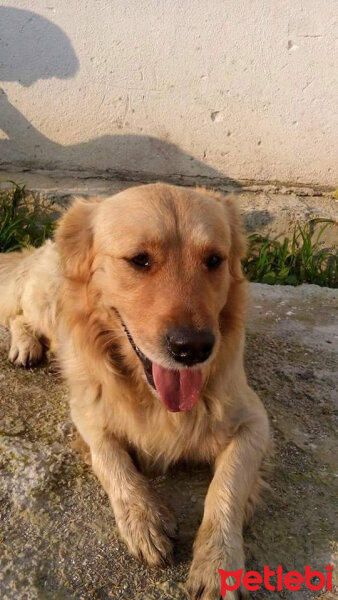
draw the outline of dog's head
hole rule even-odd
[[[61,221],[57,235],[63,270],[67,280],[85,288],[88,311],[99,310],[104,314],[104,328],[117,332],[116,339],[128,339],[135,354],[142,363],[148,383],[155,388],[167,408],[172,411],[189,410],[198,401],[204,374],[217,355],[222,335],[222,317],[225,313],[231,287],[242,279],[240,260],[245,250],[245,243],[240,224],[240,219],[233,201],[202,189],[185,189],[160,183],[131,188],[101,202],[77,201]]]

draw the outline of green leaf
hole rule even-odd
[[[272,285],[276,283],[276,274],[272,271],[265,274],[264,275],[261,282]]]

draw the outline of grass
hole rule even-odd
[[[299,223],[295,224],[294,230],[291,238],[287,237],[282,241],[272,239],[256,234],[249,235],[249,247],[247,256],[243,262],[243,269],[249,280],[270,284],[291,285],[295,286],[304,283],[309,283],[336,288],[338,283],[338,266],[337,253],[332,250],[321,247],[320,241],[325,230],[329,227],[335,226],[335,221],[321,218],[311,220],[302,227]],[[315,227],[319,223],[324,223],[319,229]]]
[[[7,252],[29,247],[37,247],[44,243],[44,241],[52,235],[54,228],[54,223],[46,214],[42,215],[36,211],[29,201],[25,186],[20,186],[12,182],[13,186],[11,190],[0,191],[0,252]]]
[[[310,283],[334,288],[338,286],[338,267],[337,254],[330,250],[321,247],[320,241],[325,230],[329,227],[334,226],[334,221],[326,219],[313,219],[303,226],[296,222],[291,238],[286,238],[282,241],[275,239],[270,239],[259,234],[252,234],[249,238],[249,251],[243,262],[243,268],[246,275],[249,280],[268,284],[297,285],[304,283]],[[11,190],[0,191],[0,252],[7,252],[17,250],[24,247],[38,247],[48,238],[52,236],[54,229],[54,223],[46,213],[37,212],[29,201],[26,189],[12,182],[13,186]]]

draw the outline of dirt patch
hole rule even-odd
[[[131,559],[119,538],[107,498],[91,471],[71,448],[74,434],[69,418],[66,388],[57,375],[50,373],[47,365],[38,369],[25,371],[11,366],[7,361],[8,336],[3,330],[0,339],[0,381],[1,511],[0,592],[3,600],[133,600],[165,600],[186,598],[183,587],[191,555],[193,539],[202,515],[204,497],[211,475],[208,469],[179,468],[153,480],[175,512],[180,522],[175,567],[153,571]],[[280,564],[287,570],[303,570],[306,564],[321,571],[329,561],[337,565],[337,520],[336,507],[337,421],[335,388],[336,344],[338,339],[332,316],[338,305],[337,292],[304,285],[295,289],[257,285],[252,285],[252,303],[246,354],[247,371],[250,382],[260,395],[268,411],[274,432],[275,456],[266,474],[271,488],[245,532],[247,566],[261,572],[266,563],[272,568]],[[299,600],[318,597],[317,593],[304,590],[296,593]],[[254,599],[272,598],[273,594],[261,591],[253,594]],[[279,598],[294,598],[294,592],[281,592]],[[330,600],[335,596],[326,591],[321,597]]]

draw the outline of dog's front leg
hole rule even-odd
[[[130,456],[116,438],[103,433],[101,438],[90,446],[93,470],[101,482],[109,497],[120,533],[132,554],[152,566],[172,563],[172,540],[176,531],[176,522],[172,514],[157,496],[147,479],[138,472]]]
[[[269,444],[269,429],[267,417],[262,406],[239,426],[238,430],[225,450],[217,457],[214,476],[207,493],[203,519],[195,541],[193,559],[189,574],[187,587],[192,598],[197,600],[219,600],[221,596],[221,580],[219,569],[227,571],[236,571],[244,568],[244,557],[242,535],[242,530],[246,504],[257,483],[261,462]],[[235,600],[245,595],[245,590],[226,592],[226,600]]]

